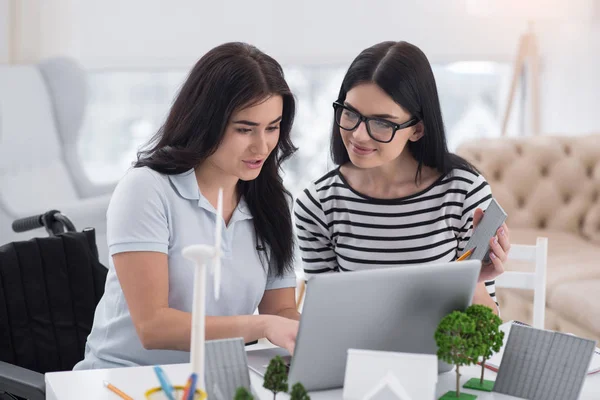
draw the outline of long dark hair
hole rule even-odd
[[[429,61],[423,52],[415,46],[403,41],[398,42],[386,41],[375,45],[362,51],[353,61],[344,77],[337,101],[343,103],[349,90],[362,83],[375,83],[410,114],[420,120],[424,126],[424,136],[416,142],[408,141],[408,149],[418,163],[415,181],[419,179],[423,165],[434,168],[444,174],[455,168],[460,168],[475,171],[474,167],[462,158],[449,152],[447,144],[441,109],[435,79]],[[351,160],[341,138],[339,127],[333,122],[331,141],[331,155],[335,164],[342,165]]]
[[[209,51],[194,66],[177,96],[164,124],[150,141],[146,149],[139,152],[135,167],[147,167],[165,174],[178,174],[196,167],[217,150],[223,139],[228,122],[235,111],[258,103],[271,95],[280,95],[283,99],[283,111],[277,147],[266,160],[258,177],[251,181],[239,181],[237,185],[239,194],[243,195],[252,214],[258,249],[263,247],[268,253],[268,263],[277,277],[293,267],[293,233],[289,201],[292,195],[284,188],[279,166],[297,150],[289,137],[295,113],[295,100],[285,80],[282,68],[278,62],[255,47],[244,43],[226,43]]]

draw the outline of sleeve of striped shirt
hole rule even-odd
[[[459,238],[458,253],[462,254],[463,250],[471,236],[473,228],[473,216],[476,208],[486,209],[490,203],[492,196],[491,188],[483,176],[478,175],[469,189],[464,201],[462,214],[458,236]],[[498,306],[495,289],[495,280],[485,281],[486,289]]]
[[[331,236],[326,217],[316,191],[316,185],[312,184],[307,188],[296,199],[294,207],[294,213],[296,233],[303,263],[303,267],[307,280],[316,274],[336,272],[338,271],[337,259],[333,250],[333,245],[331,241]]]

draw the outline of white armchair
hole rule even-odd
[[[47,234],[42,230],[20,234],[12,233],[11,224],[14,219],[45,212],[51,209],[57,209],[72,220],[78,230],[88,227],[96,228],[98,246],[102,263],[107,263],[106,234],[106,210],[114,185],[94,185],[86,176],[78,158],[77,144],[86,106],[87,88],[84,71],[74,62],[65,58],[54,58],[35,65],[0,65],[0,244]]]

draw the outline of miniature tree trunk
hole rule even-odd
[[[484,386],[484,379],[485,363],[492,355],[500,350],[503,344],[504,332],[499,329],[502,321],[498,316],[493,313],[492,309],[486,306],[476,304],[468,307],[465,313],[475,320],[478,332],[481,332],[480,343],[482,350],[479,355],[482,359],[481,366],[481,371],[480,386]]]
[[[460,376],[461,376],[459,371],[460,367],[460,365],[457,365],[456,374],[456,396],[457,398],[460,397]]]
[[[483,385],[484,381],[484,374],[485,368],[486,358],[483,358],[481,365],[481,373],[480,384]]]

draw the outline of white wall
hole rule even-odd
[[[427,11],[415,2],[391,0],[381,1],[348,0],[338,1],[293,1],[265,0],[258,2],[236,1],[211,2],[183,1],[168,4],[185,4],[175,8],[160,0],[145,0],[122,2],[118,0],[108,0],[101,2],[81,2],[76,6],[83,46],[77,48],[77,55],[85,64],[99,67],[117,65],[125,66],[156,65],[189,65],[210,48],[225,41],[241,40],[255,44],[283,63],[328,63],[347,62],[361,50],[379,41],[403,39],[417,43],[433,57],[509,57],[519,30],[501,30],[480,20],[468,21],[463,11],[454,9],[459,2],[429,0],[428,4],[435,3],[437,11]],[[437,31],[452,32],[452,35],[437,35]],[[472,29],[482,33],[473,39]],[[489,42],[497,44],[493,50]],[[456,19],[445,17],[454,14]]]
[[[567,134],[600,133],[600,22],[592,25],[571,24],[553,32],[548,32],[543,40],[544,50],[541,96],[542,107],[541,118],[542,132]]]
[[[20,7],[18,26],[17,61],[26,62],[58,54],[72,56],[88,68],[127,68],[188,67],[210,48],[225,41],[238,40],[253,43],[285,64],[312,64],[347,63],[362,49],[382,40],[406,40],[421,46],[432,62],[460,60],[496,60],[510,62],[514,58],[519,37],[527,27],[527,16],[534,10],[541,18],[536,25],[542,57],[542,132],[575,133],[600,129],[595,109],[600,91],[600,39],[598,18],[593,22],[598,0],[528,0],[526,11],[521,0],[429,0],[418,2],[407,0],[309,0],[297,1],[263,0],[251,2],[245,0],[209,1],[187,0],[114,0],[92,1],[64,0],[14,0]],[[9,0],[0,0],[0,6]]]
[[[41,0],[43,39],[41,54],[68,53],[90,67],[188,66],[210,48],[225,41],[240,40],[255,44],[284,63],[319,63],[346,62],[364,48],[383,40],[408,40],[420,46],[434,61],[475,58],[508,60],[513,56],[519,34],[524,30],[526,17],[509,17],[511,7],[505,8],[500,17],[486,16],[481,7],[473,8],[470,0],[429,0],[421,2],[406,0],[311,0],[297,1],[263,0],[251,2],[243,0],[214,1],[180,0],[173,2],[162,0],[115,0],[93,1],[59,0]],[[572,0],[568,6],[557,6],[557,16],[568,10],[571,19],[580,20],[588,18],[590,0]],[[545,12],[545,17],[558,18],[551,13]],[[517,0],[502,0],[508,4]],[[559,5],[564,2],[551,0]]]

